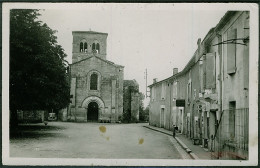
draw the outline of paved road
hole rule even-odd
[[[54,122],[50,122],[47,127],[42,124],[25,125],[19,128],[16,134],[12,135],[10,139],[10,157],[22,157],[45,158],[120,158],[129,159],[133,158],[144,159],[182,159],[180,149],[171,139],[172,137],[163,134],[143,127],[144,124],[128,124],[82,123]]]

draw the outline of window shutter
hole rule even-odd
[[[200,58],[199,63],[199,74],[200,88],[199,92],[203,92],[204,90],[203,75],[204,77],[203,71],[204,73],[203,66],[203,58]]]
[[[189,89],[189,94],[190,92],[189,98],[190,96],[190,102],[192,98],[192,82],[190,82]]]
[[[232,74],[236,72],[236,44],[228,43],[227,46],[227,72],[228,74]],[[237,39],[237,29],[232,29],[228,31],[227,34],[228,39],[227,40]],[[236,41],[237,40],[232,41],[235,43]]]
[[[161,88],[162,86],[161,95],[161,99],[165,99],[165,83],[162,83]]]
[[[174,82],[172,86],[173,90],[172,88],[173,95],[173,98],[177,99],[177,82]]]
[[[189,82],[187,85],[187,101],[189,104]]]
[[[154,87],[152,87],[151,92],[152,101],[154,101]]]
[[[205,71],[206,75],[206,89],[215,88],[216,84],[215,69],[215,54],[211,53],[207,53],[206,56],[206,73]]]
[[[204,62],[202,66],[203,68],[203,69],[202,76],[203,74],[202,79],[202,86],[203,86],[202,90],[204,90],[206,87],[206,55],[204,55],[203,58],[203,62]]]

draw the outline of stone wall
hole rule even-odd
[[[98,58],[93,56],[85,60],[76,63],[71,65],[71,79],[76,81],[75,90],[75,95],[72,96],[75,98],[75,107],[71,106],[71,112],[75,113],[70,115],[76,117],[76,120],[86,120],[86,107],[82,107],[82,104],[85,99],[90,96],[95,96],[100,98],[103,102],[105,106],[102,112],[102,115],[106,115],[110,114],[109,117],[113,117],[110,120],[117,121],[122,114],[123,106],[123,84],[122,86],[123,80],[123,66],[118,66],[104,60]],[[97,90],[90,90],[89,88],[90,80],[89,75],[93,70],[99,74],[98,80],[99,86]],[[73,88],[70,89],[73,90]]]
[[[21,110],[17,112],[18,121],[21,122],[26,122],[33,123],[42,122],[45,120],[44,117],[45,119],[44,115],[48,115],[48,113],[44,113],[46,112],[41,110],[29,111],[23,111]]]

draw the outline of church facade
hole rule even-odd
[[[91,31],[73,31],[72,63],[70,66],[70,77],[71,91],[70,89],[71,101],[68,111],[68,120],[90,122],[116,122],[122,120],[123,108],[123,89],[124,67],[116,64],[106,59],[107,53],[107,33],[103,33]]]

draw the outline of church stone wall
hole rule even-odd
[[[91,31],[73,31],[72,62],[70,69],[71,90],[72,100],[71,104],[69,108],[69,118],[73,120],[80,121],[88,121],[88,114],[96,114],[93,109],[94,106],[88,106],[90,102],[96,102],[98,106],[98,121],[108,121],[115,122],[121,120],[123,112],[123,81],[124,75],[123,66],[117,65],[111,62],[106,60],[107,40],[108,33],[103,33]],[[97,75],[97,79],[93,80],[98,83],[93,85],[96,87],[91,89],[90,81],[92,73]],[[93,43],[95,46],[99,45],[99,47],[94,50],[92,48]],[[88,113],[88,108],[90,108],[91,113]],[[87,42],[87,49],[84,47]]]
[[[115,66],[108,63],[93,56],[87,60],[76,63],[71,66],[71,78],[76,79],[75,112],[76,120],[86,120],[86,109],[82,105],[83,101],[90,96],[95,96],[99,97],[103,100],[106,108],[102,110],[103,114],[99,118],[106,118],[106,120],[117,121],[122,114],[123,110],[123,99],[123,67],[119,66]],[[89,82],[88,75],[92,70],[100,72],[100,88],[97,90],[89,90],[88,88]]]

